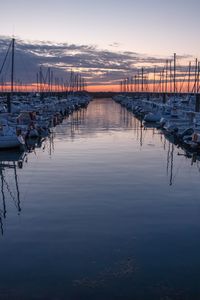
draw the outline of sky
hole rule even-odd
[[[103,79],[104,81],[117,80],[122,75],[127,72],[123,65],[123,72],[119,73],[119,66],[121,62],[128,63],[128,69],[127,73],[131,72],[131,67],[136,65],[135,58],[152,58],[148,61],[148,65],[156,63],[157,59],[165,59],[171,57],[175,52],[179,55],[185,57],[199,57],[200,41],[198,37],[200,21],[199,22],[200,0],[170,0],[166,1],[162,0],[91,0],[78,0],[74,1],[64,0],[41,0],[28,1],[26,0],[8,0],[1,3],[0,34],[1,42],[14,35],[20,44],[41,45],[62,45],[62,51],[57,54],[66,58],[61,60],[62,66],[66,64],[65,72],[69,68],[73,67],[72,62],[72,55],[75,69],[80,69],[80,61],[87,74],[89,76],[89,55],[94,61],[102,62],[107,70],[105,53],[107,52],[108,66],[111,58],[112,69],[108,71],[113,73]],[[42,60],[36,62],[36,56],[31,58],[29,51],[30,64],[37,63],[43,64]],[[98,75],[96,69],[94,83],[98,84]],[[69,45],[74,45],[73,54],[69,52]],[[44,56],[44,62],[47,63],[47,50]],[[71,60],[68,64],[67,59],[71,54]],[[67,55],[63,52],[66,45]],[[100,75],[99,83],[103,82]],[[4,54],[1,47],[0,53]],[[86,59],[86,63],[84,62],[84,54]],[[53,54],[56,55],[56,49]],[[130,62],[133,58],[133,64]],[[155,61],[151,59],[155,57]]]

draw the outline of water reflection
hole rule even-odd
[[[166,155],[166,169],[167,183],[170,186],[174,185],[179,172],[180,164],[180,157],[184,158],[190,161],[190,166],[196,166],[200,173],[200,157],[195,153],[190,153],[184,149],[180,148],[172,136],[165,136],[161,131],[150,124],[143,127],[142,120],[135,118],[126,108],[122,107],[110,99],[95,100],[89,105],[87,109],[83,108],[75,112],[70,116],[64,119],[62,124],[57,126],[48,138],[38,139],[33,139],[28,141],[28,152],[24,153],[11,151],[7,152],[0,152],[0,170],[1,184],[2,206],[0,210],[0,222],[1,232],[3,235],[3,221],[6,217],[6,198],[10,197],[13,201],[19,214],[21,210],[20,191],[18,180],[17,170],[23,168],[23,164],[28,162],[28,156],[33,152],[41,151],[48,154],[49,158],[56,153],[56,144],[58,140],[66,142],[70,137],[71,141],[82,138],[93,137],[100,134],[104,136],[104,132],[119,132],[123,135],[123,132],[128,132],[131,140],[135,139],[133,143],[137,151],[142,152],[151,147],[153,152],[155,148],[160,147],[159,151],[163,151]],[[14,178],[15,184],[15,191],[11,190],[10,185]],[[13,170],[13,174],[6,177],[8,169]],[[179,160],[179,165],[176,167],[176,160]],[[164,167],[162,172],[165,173]]]
[[[175,182],[175,177],[174,172],[178,173],[177,169],[174,170],[176,161],[178,157],[183,156],[191,161],[191,165],[193,165],[199,161],[200,157],[193,153],[189,153],[186,149],[181,149],[180,145],[177,145],[173,136],[166,135],[152,124],[147,124],[143,126],[142,120],[135,117],[125,108],[116,103],[110,99],[99,99],[92,102],[87,109],[82,109],[73,113],[73,114],[64,120],[62,124],[56,127],[54,138],[64,141],[69,139],[74,140],[87,137],[94,138],[98,135],[103,135],[105,131],[112,133],[113,132],[131,131],[130,139],[134,138],[134,140],[138,142],[138,151],[146,151],[147,146],[155,147],[159,144],[163,145],[162,149],[166,154],[166,168],[167,182],[171,187]],[[163,168],[163,174],[165,171]]]
[[[138,123],[127,110],[123,108],[110,99],[102,99],[98,100],[95,100],[89,105],[87,109],[83,108],[75,112],[70,116],[65,119],[61,125],[57,126],[55,130],[57,138],[63,139],[67,139],[70,137],[72,141],[76,136],[80,137],[81,136],[88,137],[95,136],[106,131],[120,131],[123,129],[130,129],[138,125]]]
[[[64,119],[62,124],[56,127],[50,138],[37,142],[35,148],[33,140],[29,151],[22,160],[19,156],[10,160],[11,169],[7,167],[6,153],[1,160],[3,164],[1,182],[1,231],[7,229],[1,242],[0,253],[0,263],[2,271],[0,275],[0,287],[2,299],[14,299],[27,300],[31,294],[33,299],[63,300],[68,299],[76,300],[81,299],[93,300],[108,299],[135,299],[140,300],[153,299],[189,299],[198,300],[193,295],[200,295],[198,280],[199,276],[199,217],[200,213],[199,192],[199,156],[187,152],[156,128],[143,127],[142,123],[124,108],[110,100],[102,99],[91,102],[87,109],[83,109]],[[6,186],[4,179],[15,197],[15,207],[10,205],[12,198]],[[9,222],[4,221],[8,215]],[[18,161],[24,161],[21,166]],[[20,220],[18,215],[21,209]]]
[[[23,166],[24,161],[26,161],[26,153],[10,151],[1,151],[0,154],[0,169],[1,187],[2,203],[2,207],[0,210],[0,216],[1,234],[3,235],[4,232],[3,227],[3,219],[6,219],[7,212],[6,203],[6,192],[8,193],[7,194],[12,200],[19,214],[21,211],[20,191],[18,181],[17,169],[21,169]],[[7,178],[7,170],[12,170],[13,174]],[[12,190],[11,185],[11,181],[12,183],[14,178],[14,190]]]
[[[11,199],[19,215],[22,209],[21,206],[21,200],[20,187],[18,177],[18,171],[24,168],[24,164],[28,164],[28,155],[36,151],[37,149],[42,148],[44,152],[46,148],[49,153],[51,157],[53,146],[53,135],[50,135],[50,137],[41,139],[42,138],[35,139],[31,139],[27,141],[27,151],[12,150],[0,151],[0,178],[2,203],[2,207],[0,207],[0,231],[2,236],[4,233],[4,228],[3,223],[7,216],[7,201]]]

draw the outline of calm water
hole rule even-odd
[[[184,152],[172,144],[158,130],[149,128],[145,130],[134,116],[108,98],[92,101],[87,109],[75,113],[56,128],[53,137],[43,142],[25,158],[23,168],[7,168],[14,165],[11,160],[18,160],[17,154],[8,154],[0,153],[0,159],[5,167],[0,167],[1,176],[0,213],[1,217],[0,236],[0,299],[91,300],[134,299],[139,300],[200,299],[200,163],[184,156]],[[5,166],[5,159],[11,161]]]

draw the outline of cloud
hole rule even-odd
[[[140,70],[142,65],[145,69],[145,72],[153,72],[154,66],[156,66],[157,71],[160,72],[166,62],[166,59],[173,59],[173,54],[171,58],[163,57],[155,57],[144,54],[128,51],[121,52],[117,51],[112,51],[100,49],[96,46],[86,45],[80,45],[64,43],[53,43],[50,41],[30,41],[19,39],[16,40],[15,55],[15,80],[19,80],[25,83],[36,82],[36,75],[39,71],[41,65],[44,74],[49,66],[54,73],[54,77],[61,78],[64,80],[69,80],[71,70],[81,73],[87,80],[89,84],[93,85],[106,83],[111,84],[116,83],[123,78],[133,76]],[[0,36],[0,68],[1,68],[10,40],[8,37]],[[4,71],[0,75],[0,80],[9,80],[10,61],[5,64]],[[191,58],[188,54],[181,56],[177,56],[179,61]],[[112,43],[110,47],[117,47],[119,43]],[[181,66],[179,70],[186,70],[186,66]]]
[[[109,44],[109,47],[113,47],[116,48],[120,46],[120,43],[116,42],[112,42],[114,43]]]

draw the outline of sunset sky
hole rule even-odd
[[[185,60],[194,60],[194,57],[199,57],[200,41],[198,37],[200,20],[199,16],[200,2],[196,0],[165,0],[125,0],[121,1],[115,0],[79,0],[73,1],[63,0],[51,1],[42,0],[29,1],[21,0],[15,1],[8,0],[1,3],[0,34],[0,67],[10,38],[13,34],[17,39],[16,70],[16,77],[26,81],[28,77],[33,81],[40,65],[53,67],[58,75],[63,77],[70,72],[71,68],[82,73],[93,85],[115,84],[119,79],[132,74],[142,64],[148,68],[163,63],[168,58],[172,58],[174,51]],[[21,59],[24,60],[24,64],[27,69],[28,76],[23,74]]]

